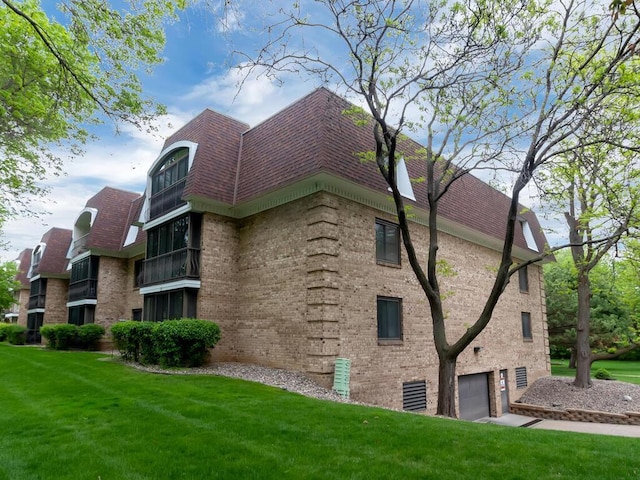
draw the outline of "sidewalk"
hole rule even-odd
[[[640,426],[607,424],[600,423],[578,422],[551,420],[542,420],[530,426],[529,428],[578,432],[584,433],[609,435],[640,438]]]
[[[525,416],[513,414],[505,414],[500,417],[481,418],[478,422],[487,423],[515,427],[521,427],[552,430],[577,432],[584,433],[609,435],[640,438],[640,426],[620,425],[598,423],[578,422],[551,420],[543,420]]]

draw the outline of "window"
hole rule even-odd
[[[527,376],[527,372],[526,367],[518,367],[515,369],[516,375],[516,388],[520,389],[521,388],[526,388],[528,385]]]
[[[177,218],[147,232],[147,253],[143,268],[144,272],[143,284],[147,285],[182,278],[199,278],[199,258],[201,215],[192,214]]]
[[[184,188],[188,171],[188,156],[189,150],[186,148],[182,148],[171,153],[164,161],[152,176],[151,183],[151,219],[156,218],[167,212],[186,203],[182,198]]]
[[[40,312],[30,313],[27,316],[27,325],[26,342],[29,344],[40,343],[41,339],[40,328],[42,327],[44,318],[44,314]]]
[[[383,297],[377,297],[377,314],[378,338],[382,340],[402,340],[401,321],[401,314],[402,300],[399,298]]]
[[[528,276],[528,267],[526,266],[518,270],[519,286],[520,292],[526,293],[529,291]]]
[[[387,263],[400,265],[400,244],[399,229],[398,225],[378,219],[376,219],[375,227],[376,231],[376,257],[377,261]]]
[[[132,320],[135,321],[141,321],[142,319],[142,309],[138,309],[132,309]]]
[[[72,264],[71,275],[68,294],[68,298],[70,302],[87,299],[97,299],[97,283],[99,264],[99,257],[95,256],[89,256]]]
[[[427,409],[426,392],[426,380],[421,381],[407,382],[403,383],[403,410],[408,411],[423,411]]]
[[[196,310],[197,290],[191,289],[181,289],[144,296],[144,308],[143,312],[144,320],[149,321],[161,321],[173,319],[188,318],[196,318]]]
[[[524,341],[531,341],[532,339],[531,320],[531,316],[529,312],[521,312],[522,333]]]
[[[47,280],[46,278],[41,278],[37,280],[31,281],[30,286],[30,294],[28,306],[28,309],[32,309],[45,308],[45,307]]]
[[[134,262],[134,288],[139,288],[143,285],[144,267],[144,259],[139,259]]]
[[[85,324],[94,323],[95,311],[95,305],[82,305],[80,306],[70,307],[68,314],[68,323],[80,326]]]

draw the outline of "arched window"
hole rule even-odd
[[[189,148],[180,148],[171,152],[162,162],[151,175],[151,219],[156,218],[178,206],[183,205],[182,195],[188,170]]]

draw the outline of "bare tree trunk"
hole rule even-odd
[[[575,347],[570,349],[570,357],[569,361],[568,368],[572,369],[576,369],[576,362],[577,356]]]
[[[437,414],[453,418],[457,418],[455,395],[456,367],[457,356],[452,359],[447,356],[439,361],[438,399],[437,406]]]
[[[580,388],[587,388],[592,385],[590,373],[591,361],[590,334],[590,300],[591,294],[590,281],[587,273],[578,268],[578,315],[576,345],[577,363],[576,376],[573,385]]]

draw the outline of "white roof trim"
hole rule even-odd
[[[201,285],[201,280],[179,280],[173,282],[165,283],[151,286],[140,288],[140,294],[143,295],[157,293],[185,288],[190,288],[199,289]]]
[[[82,299],[84,300],[80,300],[66,303],[66,307],[73,307],[85,305],[97,305],[97,300],[95,299]]]

